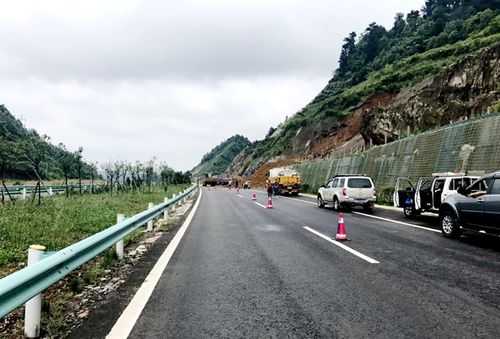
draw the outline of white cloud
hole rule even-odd
[[[144,160],[156,156],[178,168],[189,169],[214,145],[237,132],[246,135],[252,139],[261,138],[271,125],[275,125],[307,104],[326,83],[335,67],[343,37],[353,30],[360,32],[373,20],[389,26],[396,11],[406,12],[420,7],[423,1],[367,0],[353,0],[349,2],[281,0],[277,1],[150,1],[122,0],[118,1],[21,1],[4,3],[0,15],[0,85],[1,101],[16,115],[23,117],[26,124],[73,148],[82,145],[88,158],[103,162],[110,159]]]

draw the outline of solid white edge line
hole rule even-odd
[[[353,212],[353,214],[356,214],[368,217],[385,221],[402,225],[406,226],[420,229],[438,233],[441,233],[441,231],[435,229],[417,225],[399,221],[391,219],[381,217],[363,213],[359,212]]]
[[[335,245],[362,259],[372,264],[379,264],[380,262],[355,250],[339,242],[334,240],[327,236],[307,226],[302,227],[308,231]]]
[[[124,339],[129,336],[154,290],[176,249],[189,226],[196,212],[202,196],[201,188],[198,198],[192,210],[185,220],[183,224],[160,257],[130,302],[105,338],[109,339]]]

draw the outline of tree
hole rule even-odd
[[[339,60],[338,74],[341,76],[345,74],[350,71],[349,63],[354,52],[356,47],[355,43],[356,43],[356,32],[351,32],[344,40],[344,44],[343,44]]]
[[[5,138],[0,136],[0,178],[2,186],[1,191],[1,201],[3,205],[5,201],[4,190],[9,197],[9,201],[15,202],[14,198],[11,195],[5,183],[6,173],[11,170],[14,166],[16,162],[16,158],[18,154],[18,150],[16,145],[14,142],[10,141]]]
[[[67,151],[65,145],[61,143],[60,142],[59,147],[63,152],[62,151],[59,160],[58,158],[59,164],[59,165],[63,173],[65,182],[65,189],[66,197],[69,197],[70,192],[68,182],[68,180],[74,168],[75,164],[75,159],[74,154]]]
[[[406,22],[404,18],[404,14],[402,13],[397,13],[395,17],[395,19],[393,27],[390,32],[393,38],[397,38],[401,36],[405,30],[406,26]]]
[[[75,164],[76,166],[79,183],[79,193],[81,196],[82,192],[82,169],[83,165],[82,161],[83,147],[79,147],[77,151],[74,154]]]

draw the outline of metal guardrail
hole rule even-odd
[[[25,194],[32,194],[35,190],[36,186],[26,185],[18,185],[14,186],[7,186],[7,190],[3,187],[0,187],[0,191],[7,195],[7,191],[13,196],[18,195],[22,195],[24,190],[26,190]],[[66,185],[55,185],[53,186],[44,186],[40,189],[42,193],[48,193],[50,192],[55,193],[66,192]],[[82,190],[86,191],[91,189],[92,185],[84,184],[86,185],[82,185]],[[79,185],[68,185],[68,189],[72,190],[73,189],[79,189]],[[96,188],[102,187],[104,185],[94,184],[93,187]]]
[[[168,208],[176,204],[194,192],[199,186],[193,185],[178,195],[152,208],[135,215],[104,230],[54,253],[35,264],[20,270],[0,279],[0,318],[6,315],[66,276],[71,272],[109,248],[135,230],[153,220]]]

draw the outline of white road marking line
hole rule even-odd
[[[335,245],[362,259],[372,264],[379,264],[380,262],[357,251],[339,242],[334,240],[327,236],[307,226],[302,227],[308,231],[314,234]]]
[[[441,231],[439,230],[427,227],[399,221],[391,219],[376,216],[364,213],[353,211],[352,213],[368,217],[385,221],[402,225],[406,226],[420,229],[437,233],[441,233]],[[286,197],[282,197],[289,199],[306,203],[315,205],[317,204],[312,202],[299,199]],[[379,208],[378,204],[376,207]]]
[[[259,203],[260,202],[255,202],[255,204],[263,208],[266,208],[267,210],[267,206],[264,205]]]
[[[441,231],[435,229],[417,225],[399,221],[391,219],[381,217],[363,213],[359,212],[353,212],[351,213],[356,214],[368,217],[385,221],[402,225],[406,226],[420,229],[438,233],[441,233]]]
[[[311,204],[316,206],[318,204],[315,202],[313,202],[300,199],[296,198],[287,197],[285,196],[280,196],[283,198],[289,199],[295,201],[299,201],[304,203]]]
[[[200,193],[196,202],[193,208],[181,227],[178,231],[152,269],[129,304],[118,319],[109,333],[106,337],[108,339],[124,339],[129,336],[154,290],[176,249],[189,226],[195,214],[200,202],[203,190],[200,190]]]

